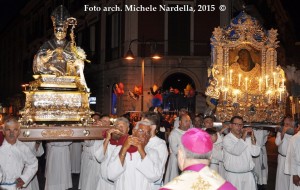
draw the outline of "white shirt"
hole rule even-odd
[[[27,146],[23,143],[17,140],[17,141],[14,145],[9,144],[5,139],[0,149],[0,166],[2,170],[2,182],[0,183],[13,183],[15,182],[17,178],[21,178],[24,182],[24,187],[27,186],[30,181],[36,173],[38,168],[38,161],[35,156],[29,148],[28,146]],[[15,185],[5,186],[7,185],[0,185],[0,189],[10,189],[12,190],[16,189]]]

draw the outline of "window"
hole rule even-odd
[[[107,17],[106,26],[106,61],[109,61],[120,58],[121,56],[120,35],[121,37],[121,16],[120,12],[115,12],[111,14],[110,13]]]
[[[168,15],[168,21],[167,19],[168,25],[168,55],[190,55],[190,45],[191,35],[190,31],[191,25],[191,16],[189,11],[171,11],[167,13]],[[175,7],[176,5],[169,4],[168,6],[171,7]],[[182,6],[184,5],[179,5]]]

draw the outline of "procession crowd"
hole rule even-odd
[[[265,189],[268,181],[268,171],[267,152],[265,147],[270,131],[265,128],[258,128],[244,127],[243,117],[237,116],[232,117],[229,124],[224,125],[220,128],[215,128],[213,124],[215,118],[211,116],[196,115],[188,113],[186,109],[181,109],[178,114],[169,115],[163,113],[162,109],[158,107],[154,111],[144,112],[138,117],[132,117],[128,114],[118,117],[112,124],[109,116],[96,113],[92,115],[95,126],[110,126],[103,134],[104,140],[66,141],[22,142],[17,139],[20,133],[20,126],[17,118],[10,116],[4,120],[3,133],[0,137],[0,190],[24,189],[35,190],[39,189],[39,183],[36,175],[38,168],[38,159],[41,155],[46,154],[45,175],[45,190],[64,190],[72,188],[72,173],[80,173],[78,189],[87,190],[129,190],[205,189],[248,190]],[[278,164],[276,178],[276,190],[289,190],[300,189],[300,152],[297,145],[300,141],[300,125],[294,122],[293,118],[285,117],[280,128],[278,129],[275,142],[278,147]]]

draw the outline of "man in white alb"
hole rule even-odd
[[[225,136],[223,140],[224,166],[225,170],[225,178],[234,185],[237,189],[242,190],[256,190],[256,184],[254,175],[252,171],[255,165],[252,159],[252,156],[258,156],[260,153],[260,147],[256,145],[256,140],[252,128],[243,128],[243,118],[239,116],[233,116],[230,121],[230,133]]]
[[[18,140],[18,137],[20,133],[20,125],[17,119],[13,117],[8,117],[4,122],[4,126],[3,131],[5,139],[0,149],[0,176],[3,175],[0,178],[0,189],[7,190],[14,190],[21,189],[26,187],[36,173],[38,168],[38,162],[35,156],[31,151],[28,146]]]

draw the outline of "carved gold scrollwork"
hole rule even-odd
[[[46,138],[53,137],[72,137],[74,135],[74,131],[71,129],[46,129],[42,131],[41,134],[42,136]]]

